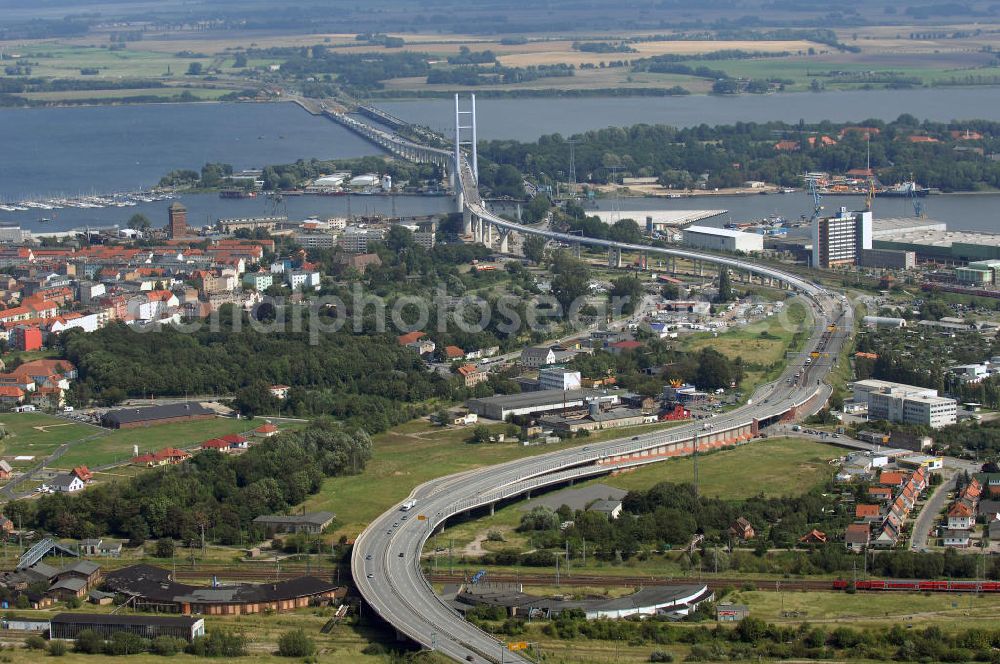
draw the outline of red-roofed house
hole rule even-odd
[[[799,144],[797,141],[787,140],[781,140],[774,144],[774,149],[777,151],[795,151],[799,150]]]
[[[269,422],[268,422],[263,425],[254,429],[254,433],[256,436],[268,438],[278,434],[279,430],[276,426]]]
[[[906,477],[902,472],[882,472],[879,477],[879,484],[883,486],[892,487],[900,487],[904,484]]]
[[[23,299],[20,305],[34,312],[34,317],[41,318],[55,317],[58,313],[58,305],[56,302],[44,299],[36,295]]]
[[[222,453],[229,453],[232,448],[230,442],[217,438],[202,442],[199,446],[199,450],[216,450]]]
[[[248,444],[248,439],[240,434],[230,433],[219,438],[227,443],[234,448],[246,448]]]
[[[407,346],[419,340],[426,335],[424,332],[417,331],[413,331],[397,337],[397,343],[401,346]]]
[[[861,552],[869,545],[871,532],[868,524],[850,524],[845,531],[845,544],[847,549],[853,552]]]
[[[920,144],[939,143],[940,141],[933,137],[922,135],[909,135],[906,140],[911,143]]]
[[[888,487],[878,486],[868,488],[868,495],[879,500],[888,501],[892,499],[892,489]]]
[[[982,134],[976,131],[965,129],[967,130],[952,130],[950,133],[951,137],[956,140],[982,140],[983,138]]]
[[[413,331],[397,337],[397,342],[400,346],[404,346],[410,348],[421,355],[434,352],[436,345],[432,340],[425,338],[425,332]]]
[[[59,287],[57,288],[48,288],[37,291],[33,297],[37,297],[40,300],[47,300],[57,305],[62,306],[74,300],[74,294],[72,290],[66,287]]]
[[[19,306],[0,311],[0,323],[25,321],[37,317],[34,311],[28,307]]]
[[[168,447],[153,453],[149,453],[141,455],[132,459],[133,465],[142,465],[150,467],[178,464],[190,458],[191,454],[182,450]]]
[[[827,537],[825,533],[816,529],[812,529],[805,535],[799,538],[800,543],[812,544],[827,543]]]
[[[43,385],[30,394],[30,402],[38,408],[47,409],[59,409],[65,404],[64,393],[62,387]]]
[[[823,147],[836,145],[837,141],[826,135],[824,135],[817,137],[811,136],[807,138],[808,143],[812,148],[817,146]]]
[[[881,516],[880,508],[878,505],[864,504],[858,504],[856,507],[856,519],[863,520],[867,522],[880,520]]]
[[[465,355],[465,350],[453,345],[449,345],[444,348],[444,353],[445,359],[450,360],[462,359]]]
[[[0,374],[0,386],[9,387],[16,387],[25,392],[35,391],[36,387],[34,379],[21,372],[13,372]]]
[[[77,370],[74,364],[68,360],[56,359],[39,359],[23,363],[14,371],[26,374],[38,380],[44,377],[48,377],[57,375],[61,375],[70,381],[77,378]]]
[[[25,396],[25,391],[18,387],[9,385],[0,385],[0,405],[7,406],[17,405]]]
[[[628,340],[630,341],[621,341],[612,343],[608,345],[608,349],[614,354],[619,354],[626,351],[633,351],[643,346],[642,342]]]
[[[91,482],[93,479],[93,475],[87,466],[79,466],[72,469],[71,473],[77,477],[85,483]]]
[[[755,537],[755,530],[748,520],[743,516],[737,518],[729,528],[729,533],[741,541],[749,541]]]
[[[479,370],[474,364],[468,364],[458,367],[457,372],[464,380],[465,387],[472,387],[488,380],[489,376],[487,372]]]
[[[952,505],[947,514],[948,529],[968,530],[973,527],[975,520],[975,510],[967,503],[963,501],[958,501]]]

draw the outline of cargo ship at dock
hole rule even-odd
[[[918,186],[914,181],[906,181],[890,187],[883,187],[875,190],[875,197],[902,197],[906,198],[913,197],[922,197],[927,196],[930,192],[930,188]]]

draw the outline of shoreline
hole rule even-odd
[[[400,90],[371,98],[372,103],[389,103],[449,99],[457,92],[461,94],[472,93],[483,99],[557,99],[561,100],[605,98],[649,99],[702,97],[725,99],[754,99],[779,96],[814,95],[835,95],[845,93],[884,92],[894,90],[888,87],[878,88],[860,88],[853,89],[834,89],[769,92],[762,94],[718,94],[710,92],[689,92],[685,94],[671,94],[669,88],[601,88],[590,90],[547,89],[515,90],[462,88],[443,91]],[[124,101],[82,100],[78,103],[67,101],[59,101],[13,106],[0,106],[0,110],[29,110],[59,108],[82,108],[192,104],[264,104],[297,102],[291,97],[263,100],[239,100],[197,99],[193,100],[165,99],[158,101],[145,100],[133,102]],[[1000,84],[982,85],[930,86],[913,87],[899,92],[946,89],[1000,89]]]

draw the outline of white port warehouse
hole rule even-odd
[[[748,253],[753,252],[759,252],[763,250],[763,236],[755,233],[749,233],[737,230],[702,226],[690,226],[682,231],[682,244],[687,247],[710,250],[732,252],[740,251]]]

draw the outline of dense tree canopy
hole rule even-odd
[[[864,168],[868,162],[868,146],[863,132],[853,131],[840,135],[844,125],[825,122],[812,125],[777,122],[700,126],[682,129],[663,125],[638,125],[594,130],[573,136],[576,171],[583,182],[608,183],[613,171],[625,176],[658,177],[664,186],[689,187],[705,174],[708,187],[738,186],[747,180],[762,180],[786,186],[801,186],[801,174],[812,171],[843,173],[852,168]],[[947,190],[970,190],[985,187],[1000,188],[1000,164],[974,151],[956,151],[949,131],[969,129],[982,134],[986,155],[1000,148],[1000,122],[976,121],[959,125],[918,121],[907,114],[890,123],[868,119],[859,124],[880,130],[870,138],[871,164],[883,182],[894,183],[914,178],[922,184]],[[481,146],[480,156],[507,165],[544,180],[566,170],[570,153],[569,140],[558,134],[542,136],[535,144],[497,139]],[[775,143],[782,138],[796,142],[802,148],[792,151],[775,151]],[[826,135],[837,141],[835,145],[810,145],[808,139]],[[911,135],[928,135],[939,142],[910,142]]]
[[[8,512],[18,515],[28,525],[46,530],[62,537],[84,538],[111,534],[137,541],[166,537],[190,541],[199,540],[202,525],[209,539],[228,544],[239,543],[252,529],[251,523],[256,516],[287,510],[318,490],[324,477],[360,472],[371,457],[371,439],[364,431],[345,427],[328,419],[317,419],[302,431],[284,432],[253,447],[241,456],[223,455],[213,451],[201,452],[185,464],[147,471],[132,479],[98,486],[76,496],[59,493],[42,497],[37,501],[19,501],[8,506]]]
[[[272,332],[253,330],[244,319],[241,331],[226,323],[216,332],[208,326],[189,334],[168,326],[154,332],[140,333],[122,324],[112,324],[90,334],[72,330],[60,336],[63,355],[78,367],[80,376],[71,388],[70,399],[79,404],[114,393],[114,401],[126,396],[157,395],[237,395],[237,406],[246,413],[275,413],[275,402],[263,394],[263,387],[281,383],[293,387],[281,411],[301,415],[334,415],[376,432],[415,416],[414,404],[436,396],[449,396],[454,386],[436,374],[428,373],[419,357],[388,334],[357,335],[349,331],[318,334],[311,340],[308,328],[295,333],[291,324]]]

